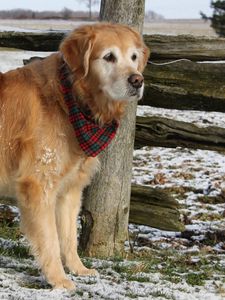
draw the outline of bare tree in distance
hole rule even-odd
[[[67,20],[72,18],[73,14],[73,11],[65,7],[64,8],[62,11],[62,15],[63,19]]]
[[[89,19],[91,20],[92,18],[93,6],[97,5],[98,3],[99,5],[100,0],[84,0],[83,2],[85,3],[89,11]],[[76,1],[80,4],[81,3],[80,0],[78,0]]]

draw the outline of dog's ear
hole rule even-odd
[[[77,75],[81,78],[85,77],[88,73],[89,69],[89,62],[94,43],[94,35],[90,32],[81,28],[76,30],[71,34],[67,37],[65,39],[60,46],[60,50],[63,55],[64,59],[69,66],[72,71],[77,73]]]
[[[128,27],[130,31],[135,37],[137,45],[137,48],[140,49],[141,54],[139,59],[138,70],[139,71],[142,73],[148,61],[150,55],[150,51],[148,47],[145,44],[142,37],[138,31],[134,28]]]
[[[139,60],[138,69],[141,73],[144,71],[145,66],[146,66],[149,59],[150,54],[150,50],[149,49],[144,43],[145,42],[142,42],[141,55]]]

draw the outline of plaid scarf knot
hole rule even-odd
[[[59,77],[61,85],[61,91],[63,94],[65,102],[68,108],[69,114],[69,120],[73,127],[75,135],[78,141],[81,148],[87,156],[95,157],[96,156],[107,147],[112,140],[114,138],[119,124],[115,119],[110,124],[106,124],[101,127],[94,121],[90,110],[84,112],[78,105],[77,101],[72,92],[72,83],[69,79],[70,72],[69,68],[64,61],[59,70]]]

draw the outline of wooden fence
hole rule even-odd
[[[151,48],[151,60],[158,63],[163,63],[171,60],[184,58],[189,60],[161,66],[149,65],[145,72],[145,90],[144,99],[138,104],[173,109],[181,109],[225,112],[225,40],[221,38],[194,37],[185,35],[177,36],[149,35],[144,37],[146,44]],[[213,126],[201,128],[195,125],[162,117],[153,117],[137,117],[135,147],[150,146],[175,147],[179,146],[198,149],[225,150],[225,129]],[[143,224],[167,230],[181,231],[185,226],[179,221],[178,204],[172,197],[158,189],[133,185],[132,187],[130,221],[136,223]],[[14,48],[37,51],[56,51],[60,42],[67,32],[63,31],[51,31],[47,32],[0,32],[0,47]],[[0,218],[9,219],[11,215],[7,211],[6,207],[3,203],[0,213]]]

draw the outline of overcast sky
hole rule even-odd
[[[210,5],[211,0],[146,0],[146,10],[152,10],[162,15],[167,18],[199,18],[199,11],[203,11],[205,13],[209,15],[211,14]],[[37,10],[60,10],[66,7],[75,10],[82,10],[87,9],[85,4],[85,0],[76,1],[78,0],[0,0],[0,10],[9,9],[19,8],[23,8]],[[110,0],[108,1],[114,1]]]

